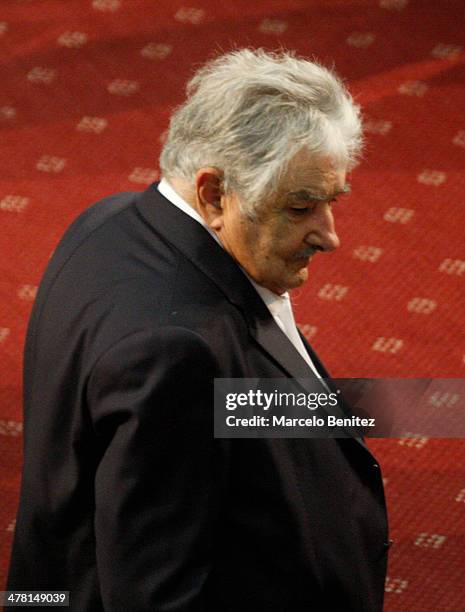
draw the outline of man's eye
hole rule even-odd
[[[291,207],[290,209],[292,213],[298,216],[301,216],[308,212],[310,209],[310,207]]]

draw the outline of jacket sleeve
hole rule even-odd
[[[155,331],[139,331],[124,338],[106,352],[93,367],[88,386],[88,403],[96,434],[104,450],[95,477],[95,529],[97,566],[104,608],[114,612],[131,610],[164,612],[203,611],[201,591],[211,568],[213,542],[218,525],[222,483],[226,468],[225,442],[213,438],[213,380],[218,366],[208,346],[199,335],[181,328],[165,327]]]

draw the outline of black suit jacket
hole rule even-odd
[[[163,198],[154,185],[142,193],[124,193],[105,199],[84,212],[67,232],[54,254],[39,289],[29,326],[25,354],[24,474],[8,584],[8,589],[69,590],[72,611],[149,612],[315,611],[376,612],[382,609],[388,538],[382,479],[377,462],[360,439],[215,439],[213,435],[213,378],[218,377],[309,377],[308,366],[274,321],[263,302],[235,262],[200,225]]]

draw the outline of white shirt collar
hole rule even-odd
[[[249,280],[259,294],[266,305],[273,314],[280,312],[282,308],[290,304],[290,300],[288,291],[281,295],[279,295],[264,287],[258,284],[244,271]]]

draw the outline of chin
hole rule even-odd
[[[285,274],[279,277],[269,278],[267,283],[264,279],[260,283],[260,280],[255,280],[260,284],[270,289],[279,295],[285,292],[299,287],[307,281],[308,277],[308,271],[306,266],[298,269],[291,270],[287,269]]]
[[[297,274],[291,275],[285,279],[283,279],[283,284],[286,288],[286,290],[291,290],[299,287],[306,282],[308,278],[308,274],[306,269],[302,270]]]

